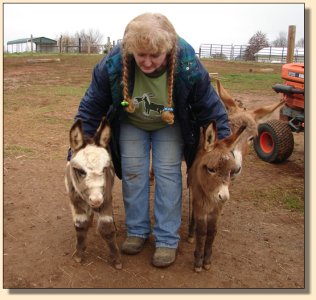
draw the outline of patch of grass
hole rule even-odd
[[[30,148],[25,147],[20,145],[12,144],[8,144],[10,145],[4,145],[4,156],[17,156],[21,155],[34,154],[34,150]]]
[[[302,191],[295,189],[291,190],[286,187],[282,188],[283,187],[272,187],[274,188],[260,189],[255,189],[248,191],[249,196],[252,200],[255,206],[269,210],[275,207],[282,207],[289,210],[293,211],[304,212],[304,196]]]
[[[44,115],[38,115],[37,118],[37,120],[41,122],[44,126],[46,124],[53,125],[66,125],[67,128],[70,127],[72,123],[70,122],[73,122],[69,120],[61,117],[56,116]]]
[[[234,73],[225,75],[225,88],[229,90],[233,90],[235,92],[242,92],[246,91],[250,92],[259,91],[271,91],[272,87],[275,83],[280,82],[280,77],[278,74],[256,73]]]
[[[283,81],[281,77],[281,64],[264,64],[256,62],[241,62],[231,61],[209,60],[203,60],[202,61],[207,70],[211,73],[217,73],[223,82],[226,89],[230,91],[235,93],[242,92],[259,92],[266,91],[270,92],[272,89],[272,85],[276,83],[280,83]]]
[[[56,110],[58,111],[62,111],[62,107],[66,106],[69,99],[75,101],[79,103],[84,94],[86,87],[52,85],[52,86],[43,87],[43,86],[22,87],[14,91],[10,91],[5,93],[4,102],[4,108],[6,112],[13,111],[20,109],[25,109],[30,108],[33,110],[34,114],[39,113],[43,113]]]
[[[80,98],[82,97],[87,87],[86,86],[84,87],[66,86],[58,86],[53,88],[56,96],[74,96]]]
[[[290,210],[294,210],[302,212],[304,211],[304,206],[302,203],[302,199],[297,195],[289,193],[285,193],[282,199],[283,202],[285,207],[286,208]]]
[[[12,53],[5,53],[4,56],[5,58],[12,57],[35,57],[40,56],[38,57],[45,56],[55,56],[61,54],[59,53],[41,53],[39,52],[35,53],[30,51],[28,52]]]

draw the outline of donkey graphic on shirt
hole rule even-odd
[[[159,114],[163,111],[164,107],[164,105],[158,104],[152,101],[153,98],[155,98],[154,94],[150,93],[144,93],[142,96],[138,97],[134,97],[135,101],[138,105],[138,107],[140,103],[144,103],[143,104],[144,109],[143,114],[149,116],[151,111],[157,112]]]

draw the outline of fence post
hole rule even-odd
[[[230,56],[230,60],[233,60],[234,58],[234,46],[235,45],[231,44],[231,51]]]
[[[291,25],[289,26],[288,35],[288,40],[287,57],[287,63],[289,63],[293,62],[294,51],[295,45],[295,39],[296,27],[295,25]]]
[[[79,36],[79,45],[78,50],[80,54],[81,52],[81,38]]]
[[[59,45],[59,52],[62,53],[62,35],[60,36]]]
[[[31,33],[31,53],[33,53],[33,36]]]
[[[282,51],[281,61],[283,64],[284,60],[284,48],[283,46]]]
[[[110,39],[110,37],[107,37],[106,49],[106,53],[109,53],[110,52],[112,47]]]

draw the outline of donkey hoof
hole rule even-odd
[[[202,271],[202,267],[196,267],[194,268],[195,272],[200,273]]]
[[[82,261],[82,256],[80,256],[76,254],[74,255],[74,259],[77,263],[81,263]]]
[[[122,263],[115,263],[115,269],[120,270],[122,269]]]
[[[81,263],[83,258],[83,253],[78,253],[78,252],[76,249],[72,255],[73,259],[78,263]]]
[[[194,242],[194,237],[190,237],[190,235],[187,239],[188,243],[193,244]]]
[[[211,268],[211,264],[204,264],[203,266],[205,270],[209,270]]]

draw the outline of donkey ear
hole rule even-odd
[[[111,129],[109,124],[106,118],[104,116],[97,131],[94,138],[96,146],[97,145],[105,148],[108,144],[111,136]]]
[[[73,151],[79,150],[84,144],[84,138],[82,128],[82,122],[79,118],[72,126],[70,130],[70,136],[69,134],[70,142],[70,146]]]
[[[251,113],[256,122],[263,122],[264,120],[269,118],[276,109],[283,105],[287,101],[283,100],[282,101],[276,104],[271,104],[273,105],[266,106],[253,110]]]
[[[236,146],[240,140],[242,136],[243,131],[245,130],[247,126],[246,124],[242,124],[235,133],[234,133],[222,140],[220,141],[225,144],[227,149],[233,150]]]
[[[210,152],[214,147],[215,142],[217,138],[217,134],[216,125],[215,121],[212,121],[208,126],[205,131],[204,134],[204,149],[206,152]]]
[[[227,110],[227,111],[231,112],[237,110],[238,110],[238,106],[230,94],[226,91],[218,78],[214,78],[216,82],[218,94],[219,96],[223,102]]]

